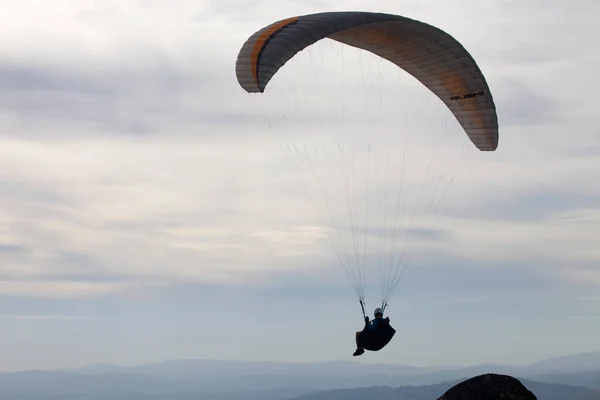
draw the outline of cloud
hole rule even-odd
[[[21,314],[23,315],[0,315],[0,319],[11,320],[37,320],[41,321],[48,320],[52,321],[57,320],[78,320],[87,319],[90,317],[80,316],[57,315],[53,315],[49,314],[45,315]]]
[[[570,157],[581,158],[589,158],[593,159],[600,155],[600,146],[586,146],[584,147],[579,147],[571,149],[565,151],[565,155]]]
[[[25,253],[28,251],[26,247],[22,246],[5,244],[0,244],[0,253]]]
[[[508,298],[488,297],[471,297],[467,298],[453,298],[448,300],[454,303],[479,303],[486,302],[503,301],[512,300]]]
[[[595,119],[586,115],[598,108],[589,84],[596,72],[589,60],[597,56],[587,38],[578,32],[594,29],[585,23],[559,33],[554,15],[572,9],[568,5],[504,2],[460,7],[418,2],[403,2],[405,15],[444,27],[462,42],[480,62],[492,86],[500,117],[500,149],[494,154],[471,153],[466,137],[444,107],[414,79],[369,55],[325,41],[303,52],[281,70],[264,96],[248,95],[235,82],[234,65],[239,47],[254,30],[285,16],[337,8],[372,9],[374,5],[363,2],[315,1],[287,4],[264,1],[252,4],[232,0],[208,2],[177,1],[171,5],[107,1],[98,9],[70,2],[29,2],[31,13],[12,3],[0,18],[4,28],[0,74],[0,192],[0,275],[11,282],[0,293],[11,296],[60,297],[110,296],[132,290],[151,290],[184,282],[261,286],[290,274],[330,273],[338,268],[328,237],[333,231],[323,228],[297,177],[310,178],[310,167],[295,169],[294,161],[318,161],[321,176],[329,210],[323,213],[346,223],[336,226],[342,235],[351,235],[345,186],[349,173],[340,175],[339,162],[357,167],[352,193],[369,199],[371,224],[362,231],[372,245],[396,231],[402,240],[415,231],[423,240],[422,253],[461,257],[484,264],[493,259],[509,264],[533,259],[559,261],[563,267],[549,270],[559,279],[600,281],[590,264],[600,258],[594,238],[598,220],[598,159],[593,157],[599,147]],[[443,214],[432,225],[410,222],[410,215],[420,216],[427,202],[443,191],[434,185],[438,176],[446,183],[454,177]],[[392,212],[383,224],[375,205],[395,207],[396,190],[402,181],[407,214],[397,226]],[[284,148],[287,143],[305,144],[312,155],[297,159]],[[378,2],[376,11],[398,12],[395,1]],[[351,159],[370,145],[379,158]],[[367,188],[365,178],[378,176],[379,182]],[[384,153],[389,155],[389,175],[384,175]],[[387,198],[379,189],[387,186],[393,189]],[[318,189],[320,181],[310,180],[309,189]],[[575,15],[583,23],[592,13]],[[356,201],[356,213],[367,205]],[[421,182],[427,191],[419,199]]]
[[[454,210],[456,213],[460,213],[461,217],[468,219],[476,219],[483,218],[506,221],[535,221],[542,222],[545,218],[550,218],[566,210],[594,210],[600,202],[600,196],[594,193],[583,193],[573,192],[558,188],[554,185],[538,185],[534,184],[522,190],[514,191],[499,198],[494,198],[485,203],[481,203]]]
[[[573,297],[571,298],[575,300],[588,301],[593,301],[600,300],[600,296],[595,296],[597,297],[591,296],[576,296],[578,297]]]
[[[0,296],[12,296],[42,298],[48,297],[69,298],[84,298],[109,295],[141,286],[139,282],[132,285],[127,285],[120,283],[93,282],[85,281],[80,282],[72,281],[63,281],[65,282],[43,280],[37,281],[27,281],[23,280],[17,281],[12,281],[4,280],[0,286]]]
[[[99,131],[110,136],[134,135],[143,136],[171,131],[175,128],[185,131],[188,135],[196,131],[190,130],[189,123],[206,127],[217,126],[225,124],[256,125],[262,120],[261,116],[242,111],[233,112],[224,107],[217,109],[192,104],[184,97],[183,89],[196,91],[201,96],[218,94],[220,90],[218,82],[225,80],[223,74],[197,71],[194,75],[187,74],[182,68],[151,64],[138,66],[137,70],[121,66],[98,68],[82,71],[70,71],[59,66],[52,68],[28,65],[0,66],[0,101],[4,114],[32,120],[27,136],[67,136],[81,138],[92,136]],[[82,135],[82,127],[86,127],[89,132]]]
[[[335,308],[339,306],[335,304],[327,304],[325,305],[320,305],[316,306],[316,308],[320,309],[324,309]]]
[[[530,125],[547,125],[559,123],[563,118],[561,114],[564,112],[554,94],[539,85],[525,82],[509,75],[505,75],[498,81],[498,89],[493,92],[498,99],[496,106],[504,128],[515,125],[523,129]]]

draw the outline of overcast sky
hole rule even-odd
[[[433,159],[438,172],[458,177],[443,213],[427,231],[422,249],[405,272],[388,311],[398,334],[386,349],[355,361],[413,364],[500,362],[522,363],[565,353],[597,350],[600,321],[600,130],[597,123],[597,75],[600,2],[594,1],[420,1],[290,0],[146,1],[2,0],[0,55],[0,370],[67,367],[99,362],[130,364],[175,358],[203,358],[292,361],[349,360],[354,349],[353,334],[362,324],[357,299],[296,173],[293,161],[280,140],[299,127],[311,138],[323,138],[342,127],[359,136],[367,123],[394,155],[406,148],[414,161]],[[239,48],[250,34],[276,20],[300,14],[343,9],[389,12],[428,22],[450,33],[468,49],[485,73],[497,106],[501,141],[496,153],[478,153],[468,146],[459,125],[439,101],[419,83],[371,55],[328,41],[299,54],[272,82],[273,90],[262,97],[244,92],[235,79],[235,62]],[[369,314],[379,300],[377,283],[366,292]],[[422,141],[398,142],[398,131]],[[345,202],[329,201],[334,210],[345,211]],[[372,225],[373,238],[389,230]],[[423,172],[412,171],[417,183]]]

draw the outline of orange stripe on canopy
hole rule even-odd
[[[252,73],[255,81],[258,86],[257,66],[258,68],[258,57],[267,40],[271,37],[271,35],[280,29],[288,25],[297,21],[298,17],[293,17],[280,21],[264,31],[256,40],[251,53],[251,59]]]

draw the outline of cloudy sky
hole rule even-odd
[[[339,138],[362,137],[390,154],[388,186],[380,180],[385,158],[355,159],[354,199],[369,193],[369,203],[353,202],[359,212],[369,211],[367,265],[378,256],[377,243],[393,234],[393,219],[381,226],[382,187],[395,191],[403,170],[412,179],[410,195],[423,183],[427,197],[405,196],[407,215],[422,215],[412,207],[435,198],[435,179],[453,183],[441,213],[431,213],[433,224],[419,225],[422,242],[393,296],[388,313],[399,333],[385,351],[364,356],[360,361],[414,364],[501,362],[521,363],[564,353],[596,350],[600,319],[600,134],[595,113],[600,106],[595,83],[600,55],[596,45],[600,30],[593,19],[600,9],[597,1],[379,1],[337,0],[274,1],[147,1],[1,0],[0,69],[0,370],[67,367],[99,362],[130,364],[175,358],[200,358],[308,361],[351,359],[354,331],[361,327],[361,310],[328,236],[303,189],[319,189],[318,181],[303,180],[288,143],[329,146]],[[249,35],[269,23],[293,15],[342,9],[389,12],[428,22],[449,32],[471,52],[486,76],[496,102],[500,124],[500,145],[496,153],[473,152],[456,121],[436,98],[413,79],[372,56],[327,40],[296,56],[273,81],[271,93],[251,96],[240,88],[234,75],[237,51]],[[340,191],[333,190],[326,203],[344,231],[348,207]],[[378,268],[367,272],[367,304],[370,312],[379,300]],[[320,172],[328,171],[338,153],[320,154]],[[331,190],[342,181],[328,175]]]

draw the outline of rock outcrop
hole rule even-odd
[[[471,378],[456,385],[450,389],[436,400],[537,400],[537,397],[530,391],[517,379],[511,376],[495,374],[485,374]]]

